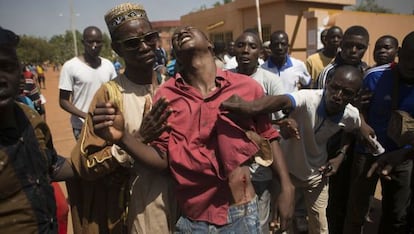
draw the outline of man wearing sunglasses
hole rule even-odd
[[[125,61],[125,71],[114,79],[106,83],[99,88],[92,100],[80,138],[72,153],[72,163],[82,179],[82,185],[77,193],[76,201],[71,211],[75,211],[74,224],[75,233],[119,233],[170,233],[175,222],[175,200],[172,196],[172,182],[167,173],[163,173],[148,166],[143,159],[134,156],[135,152],[130,149],[140,142],[148,143],[169,127],[164,123],[169,114],[168,110],[163,114],[167,104],[163,99],[152,106],[152,98],[156,85],[156,77],[153,67],[155,60],[155,46],[158,39],[158,33],[153,30],[143,7],[139,5],[130,3],[125,3],[114,7],[104,16],[111,36],[113,50]],[[102,126],[101,121],[108,121],[103,124],[114,125],[118,127],[127,140],[123,142],[110,139],[107,135],[116,135],[116,131],[99,130]],[[110,110],[110,115],[102,114],[102,110]],[[117,113],[117,118],[112,118],[113,113]]]
[[[91,102],[93,96],[99,87],[104,83],[116,77],[116,72],[110,60],[99,57],[103,44],[102,34],[100,29],[94,26],[90,26],[84,29],[82,42],[84,46],[84,53],[65,62],[60,73],[59,84],[59,103],[62,109],[71,114],[71,123],[75,139],[77,140],[80,134],[83,123],[87,115],[87,111]]]

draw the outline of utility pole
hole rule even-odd
[[[76,32],[74,22],[74,11],[73,0],[70,0],[70,24],[73,37],[74,47],[74,54],[77,58],[78,55],[77,42],[76,36]]]
[[[260,40],[263,42],[262,31],[261,20],[260,9],[260,5],[259,0],[256,0],[256,6],[257,16],[258,32]]]

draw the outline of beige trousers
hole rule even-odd
[[[326,210],[328,203],[328,178],[320,175],[309,180],[305,181],[300,180],[294,176],[290,174],[292,182],[297,190],[303,191],[307,211],[308,215],[308,228],[309,234],[329,234],[326,214]]]

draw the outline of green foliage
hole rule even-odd
[[[22,35],[24,36],[20,36],[20,40],[19,45],[17,49],[17,52],[19,57],[22,62],[30,62],[37,63],[49,60],[53,55],[52,56],[51,46],[45,39],[33,37],[32,36]]]
[[[53,36],[49,41],[54,51],[52,61],[61,64],[63,63],[74,56],[74,50],[73,35],[71,31],[67,30],[65,34]],[[78,51],[82,51],[79,49],[81,37],[79,31],[76,33],[78,45]]]
[[[103,43],[104,43],[102,48],[100,56],[103,57],[107,58],[111,60],[113,60],[115,58],[114,54],[116,53],[112,51],[111,44],[111,40],[108,34],[104,33],[103,34]]]
[[[49,41],[47,39],[30,36],[22,35],[17,50],[18,55],[21,61],[29,63],[40,63],[48,61],[52,63],[57,63],[62,64],[71,58],[75,56],[74,49],[73,36],[72,31],[67,30],[64,34],[58,35],[53,36]],[[111,39],[105,32],[103,35],[103,40],[104,44],[101,52],[101,56],[109,59],[113,59],[113,53],[111,47]],[[76,30],[75,34],[77,40],[78,54],[82,54],[84,50],[82,42],[82,36],[80,32]]]
[[[357,11],[367,12],[386,13],[392,13],[392,10],[382,7],[377,4],[375,0],[362,0],[361,3],[352,8],[352,10]]]
[[[225,4],[233,2],[233,0],[223,0],[222,2],[224,3],[222,3],[219,1],[215,2],[213,5],[213,7],[217,7],[223,4]]]

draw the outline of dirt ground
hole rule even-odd
[[[65,157],[70,157],[70,153],[75,144],[75,140],[73,136],[72,129],[70,123],[70,115],[66,112],[61,109],[59,105],[59,94],[58,87],[59,77],[59,73],[50,68],[45,72],[46,82],[46,89],[41,90],[46,99],[46,120],[51,130],[55,149],[56,149],[59,154]],[[69,215],[68,222],[68,234],[73,234],[72,228],[71,219]],[[66,196],[67,196],[66,187],[64,182],[61,182],[60,184]]]
[[[70,123],[70,115],[60,108],[58,99],[59,93],[58,89],[59,73],[51,68],[45,73],[46,77],[46,89],[42,89],[42,93],[46,98],[46,119],[52,133],[54,145],[58,153],[63,156],[69,157],[71,151],[75,144],[75,141],[72,133],[72,129]],[[377,233],[377,224],[380,214],[380,188],[378,185],[373,204],[374,205],[372,216],[373,222],[367,225],[367,230],[363,233],[370,234]],[[68,226],[68,234],[73,234],[70,216],[69,215]],[[66,188],[64,182],[62,182],[61,185],[66,195]]]

